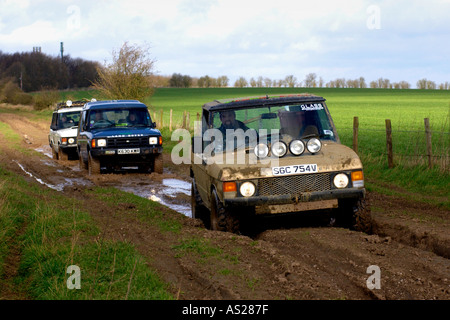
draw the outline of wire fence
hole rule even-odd
[[[389,167],[394,167],[398,165],[411,166],[424,166],[430,168],[439,167],[440,170],[448,173],[450,169],[450,159],[449,155],[450,145],[450,134],[447,120],[444,121],[439,128],[434,127],[432,130],[428,117],[424,119],[424,125],[422,130],[392,129],[391,120],[385,119],[385,129],[364,128],[359,126],[359,118],[354,116],[353,129],[346,128],[339,130],[342,143],[352,147],[357,153],[374,159],[380,161],[387,161]]]
[[[342,143],[351,147],[360,155],[367,157],[376,161],[387,161],[388,166],[392,168],[398,165],[409,166],[424,166],[430,168],[438,167],[443,172],[448,173],[450,169],[450,137],[448,117],[439,125],[432,127],[428,118],[424,118],[423,128],[415,130],[399,129],[392,129],[391,121],[386,118],[384,128],[379,124],[375,124],[376,128],[370,127],[359,127],[359,117],[354,117],[353,122],[353,128],[339,128],[338,131]],[[193,129],[194,121],[198,121],[200,117],[199,113],[191,115],[186,111],[184,111],[181,118],[179,116],[174,119],[172,109],[165,116],[162,109],[160,112],[154,112],[153,117],[157,122],[159,129],[167,128],[171,131],[177,128]]]

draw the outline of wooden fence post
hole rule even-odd
[[[190,126],[190,114],[191,113],[187,112],[186,121],[186,129],[189,130]]]
[[[393,168],[394,166],[393,156],[392,137],[391,120],[387,119],[385,120],[386,126],[386,134],[387,150],[388,162],[388,166],[389,168]]]
[[[186,129],[186,111],[183,112],[182,128],[185,129]]]
[[[358,152],[358,135],[359,125],[359,121],[358,117],[354,117],[353,122],[353,149],[357,154]]]
[[[431,169],[433,167],[432,156],[432,142],[431,131],[430,127],[429,118],[425,118],[424,121],[425,126],[426,144],[427,153],[428,161],[428,167]]]
[[[172,117],[173,111],[174,110],[170,109],[170,113],[169,126],[169,131],[172,132]]]

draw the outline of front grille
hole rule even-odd
[[[258,180],[258,192],[260,196],[283,195],[299,195],[302,193],[307,192],[324,191],[331,190],[331,178],[329,173],[324,173],[322,174],[313,174],[303,175],[287,176],[270,178],[266,178]]]
[[[148,139],[148,137],[133,137],[131,138],[111,138],[107,139],[107,146],[110,148],[121,148],[140,147],[145,146],[149,144]]]

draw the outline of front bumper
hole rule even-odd
[[[75,144],[60,144],[59,147],[65,151],[76,151],[77,146],[76,142]]]
[[[309,202],[338,199],[357,199],[365,197],[365,188],[348,188],[346,189],[337,189],[326,191],[307,192],[302,193],[298,196],[294,195],[260,196],[255,196],[246,198],[242,197],[224,199],[224,206],[251,206],[274,205],[297,204],[303,202]]]
[[[134,149],[139,149],[139,153],[125,154],[119,154],[119,148],[94,148],[90,150],[92,157],[109,163],[126,164],[133,164],[146,163],[153,159],[156,154],[160,154],[163,150],[163,146],[145,146],[147,147],[131,148]]]

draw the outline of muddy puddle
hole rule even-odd
[[[44,146],[39,147],[41,148],[37,148],[34,150],[45,155],[50,158],[54,157],[52,155],[52,151],[50,147],[51,146],[46,145]]]
[[[67,167],[53,160],[48,148],[42,147],[35,150],[46,155],[49,159],[41,159],[40,161],[43,166],[51,167],[55,168],[57,173],[61,173],[62,176],[45,177],[52,180],[52,182],[45,181],[44,177],[40,177],[30,171],[17,161],[15,161],[24,172],[33,178],[38,182],[50,188],[58,191],[62,191],[67,187],[73,187],[77,186],[86,187],[97,185],[113,186],[123,191],[132,193],[138,196],[154,201],[158,202],[172,209],[191,218],[190,194],[191,183],[175,178],[175,175],[167,171],[162,175],[157,175],[155,178],[151,175],[137,173],[131,168],[124,168],[123,172],[106,174],[102,174],[98,177],[94,178],[86,178],[80,175],[79,177],[63,177],[62,174],[70,170],[72,173],[81,172],[77,163],[70,161]]]
[[[131,181],[122,185],[116,185],[117,188],[123,191],[129,192],[134,194],[160,203],[174,210],[187,216],[191,217],[190,194],[191,185],[188,182],[173,178],[162,179],[161,181],[155,181],[149,180],[144,183],[133,184],[133,177]]]

